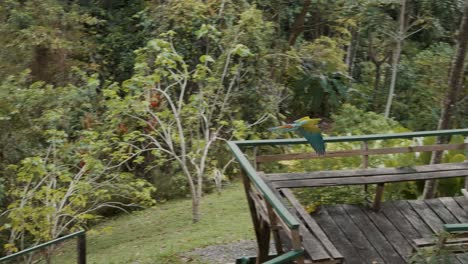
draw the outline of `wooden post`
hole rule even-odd
[[[277,216],[275,213],[273,208],[272,207],[268,202],[267,204],[268,213],[270,220],[270,227],[272,231],[273,238],[275,243],[275,247],[278,255],[282,254],[284,252],[283,250],[281,241],[279,233],[279,226]]]
[[[296,230],[291,230],[291,238],[292,246],[293,250],[301,250],[302,248],[301,235],[300,237],[299,229],[294,229]],[[299,264],[304,264],[304,257],[302,256],[296,260],[296,263]]]
[[[267,261],[269,250],[269,245],[270,229],[265,221],[263,221],[257,216],[259,215],[254,201],[250,196],[252,186],[251,185],[251,181],[243,170],[241,173],[244,187],[252,220],[257,242],[257,263],[261,263]]]
[[[257,242],[258,246],[257,251],[257,255],[256,264],[260,264],[265,262],[268,261],[269,252],[270,240],[270,227],[268,223],[265,219],[260,219],[259,235],[257,238]]]
[[[259,150],[257,146],[256,145],[253,149],[253,160],[254,168],[256,171],[260,171],[260,164],[261,163],[257,162],[257,157],[259,153]]]
[[[86,264],[86,233],[83,234],[78,236],[77,239],[77,263],[80,264]]]
[[[468,177],[465,177],[464,186],[464,187],[465,193],[467,189],[468,191]],[[465,161],[468,162],[468,148],[466,148],[465,151]],[[464,142],[467,143],[468,143],[468,137],[465,137],[465,138]]]
[[[372,209],[376,211],[380,210],[381,201],[383,196],[384,188],[384,183],[380,183],[377,185],[376,194],[374,200],[374,202],[372,206]]]
[[[362,167],[363,169],[367,169],[369,165],[369,156],[370,155],[366,154],[362,156]],[[361,144],[361,148],[362,150],[367,152],[368,150],[368,142],[366,141],[362,141]],[[368,186],[366,183],[364,186],[364,190],[366,197],[367,202],[370,202],[368,198]]]

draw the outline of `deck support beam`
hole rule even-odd
[[[257,244],[257,256],[256,263],[262,263],[268,260],[269,246],[270,233],[270,229],[267,222],[263,220],[259,217],[259,213],[253,200],[250,195],[251,191],[251,183],[249,179],[246,174],[242,171],[242,178],[245,191],[252,220],[253,225],[255,232]]]

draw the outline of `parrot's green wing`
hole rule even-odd
[[[318,155],[324,155],[325,153],[325,144],[322,136],[320,132],[312,132],[308,131],[301,127],[298,131],[310,144],[314,150],[315,150]]]

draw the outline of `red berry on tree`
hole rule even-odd
[[[152,101],[151,100],[150,105],[152,108],[157,108],[159,106],[159,102],[157,101]]]

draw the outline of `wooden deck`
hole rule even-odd
[[[268,263],[284,263],[289,262],[299,264],[318,263],[322,264],[361,263],[407,263],[411,254],[417,246],[432,245],[436,233],[444,228],[444,224],[468,223],[468,202],[463,198],[443,198],[431,200],[382,202],[386,185],[397,182],[465,177],[465,188],[461,191],[468,198],[468,161],[456,164],[438,164],[397,168],[369,168],[369,156],[373,155],[454,150],[468,150],[467,137],[464,143],[382,148],[371,148],[369,142],[377,140],[404,139],[434,136],[468,135],[468,128],[458,130],[428,131],[395,134],[334,137],[323,138],[326,143],[353,142],[360,142],[360,149],[331,151],[322,156],[311,152],[301,153],[268,154],[270,149],[261,146],[274,146],[306,144],[306,139],[290,139],[229,141],[228,146],[242,167],[242,177],[257,240],[257,255],[255,259],[249,259],[249,263],[261,264],[272,258],[268,255],[271,238],[279,254]],[[369,184],[376,185],[373,203],[368,204],[372,210],[356,205],[335,205],[323,206],[311,216],[294,196],[293,188],[314,188],[328,186],[359,185],[369,186]],[[308,159],[320,159],[352,156],[362,156],[361,169],[333,171],[308,171],[300,173],[279,173],[262,164],[274,161]],[[461,235],[443,241],[449,250],[459,250],[460,245],[468,249],[468,236]],[[454,264],[468,263],[468,254],[451,254]],[[241,148],[253,148],[253,165]],[[371,202],[364,198],[362,203]]]
[[[331,242],[343,256],[343,263],[349,264],[380,263],[396,264],[401,263],[407,263],[415,247],[414,240],[424,238],[432,239],[436,233],[441,232],[443,223],[468,223],[468,200],[463,197],[445,197],[436,199],[426,200],[399,201],[383,202],[380,211],[376,212],[359,205],[333,205],[321,206],[318,211],[311,214],[312,218],[323,231]],[[468,263],[468,253],[452,255],[452,263],[457,264]]]

